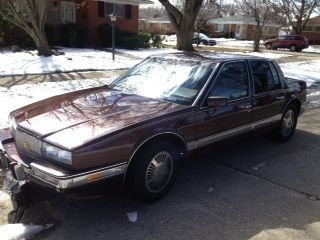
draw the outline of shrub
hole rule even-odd
[[[54,26],[50,24],[46,24],[45,28],[45,32],[48,42],[49,45],[54,45],[56,44],[56,40],[57,34],[56,34]]]
[[[155,34],[151,34],[152,44],[153,47],[160,48],[162,47],[162,43],[163,39],[160,35]]]
[[[33,48],[36,46],[31,38],[26,32],[12,24],[6,20],[0,15],[0,45],[3,46],[8,46],[17,45],[23,48],[27,48],[28,49]]]
[[[75,23],[68,23],[61,26],[61,44],[65,46],[74,47],[84,47],[87,43],[87,36],[88,30],[86,27],[82,27]]]
[[[141,40],[143,42],[143,46],[144,48],[148,48],[150,47],[150,43],[151,37],[150,33],[144,32],[140,32],[138,35],[138,36]]]
[[[133,36],[129,37],[121,37],[119,40],[119,46],[127,49],[134,49],[143,48],[144,44],[142,40],[137,36]]]
[[[100,45],[103,47],[111,47],[112,45],[112,29],[110,24],[103,24],[99,26],[98,27],[98,36],[100,41]],[[119,28],[115,26],[115,34],[116,42],[117,44],[117,39],[119,39],[120,35],[120,30]]]

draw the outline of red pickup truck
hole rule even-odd
[[[301,50],[309,47],[309,42],[307,38],[302,36],[294,35],[288,35],[286,36],[281,36],[277,38],[271,39],[266,40],[265,45],[267,49],[271,49],[275,50],[279,48],[286,48],[291,50],[289,51],[298,51],[300,52]]]

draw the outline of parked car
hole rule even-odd
[[[10,113],[10,129],[0,130],[0,152],[2,165],[10,169],[16,179],[27,179],[64,193],[77,191],[100,184],[110,183],[112,187],[124,185],[138,197],[148,201],[158,200],[168,192],[173,184],[180,164],[186,161],[189,152],[207,145],[262,129],[271,131],[279,141],[288,141],[295,130],[299,114],[303,111],[306,98],[306,82],[298,80],[294,81],[285,79],[276,61],[263,58],[226,55],[203,55],[192,53],[177,53],[153,56],[149,57],[129,70],[109,85],[81,90],[49,98],[18,109]]]
[[[309,47],[309,42],[307,38],[303,36],[293,35],[289,35],[285,36],[281,36],[277,38],[270,39],[264,42],[267,49],[271,49],[275,50],[279,48],[286,48],[291,50],[289,51],[300,51],[304,49]]]
[[[216,45],[216,41],[212,38],[209,37],[202,33],[194,33],[193,42],[194,44],[207,45],[211,45],[209,46]]]

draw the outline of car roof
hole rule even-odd
[[[199,53],[195,52],[181,52],[177,53],[169,53],[152,55],[149,57],[158,57],[166,59],[175,59],[188,60],[195,61],[199,60],[203,62],[221,63],[223,62],[239,60],[270,60],[270,59],[262,57],[252,56],[237,54],[218,53],[208,52],[203,52]]]

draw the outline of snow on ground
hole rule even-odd
[[[280,66],[285,76],[291,78],[303,80],[305,80],[307,83],[308,88],[317,82],[320,83],[320,60],[316,60],[312,61],[296,62],[280,64]]]
[[[161,49],[153,48],[150,49],[145,49],[133,50],[121,49],[117,49],[117,52],[124,53],[122,54],[127,54],[133,56],[137,58],[139,58],[143,59],[151,55],[158,54],[170,53],[174,53],[181,52],[175,49],[165,48]]]
[[[302,50],[302,52],[318,53],[320,53],[320,45],[312,45],[314,46],[310,46],[307,48]]]
[[[260,52],[228,52],[228,54],[229,54],[246,55],[260,57],[268,58],[273,59],[278,59],[286,57],[289,57],[293,55],[290,55],[281,53],[267,52],[262,53]]]
[[[18,224],[7,224],[5,225],[0,225],[0,235],[2,240],[19,240],[28,239],[42,231],[52,227],[53,225],[54,224],[49,224],[45,226],[30,224],[32,225]]]
[[[0,52],[0,76],[26,74],[36,74],[58,72],[64,72],[80,70],[98,70],[119,69],[132,66],[139,61],[133,61],[129,58],[120,56],[116,56],[115,61],[112,61],[112,52],[101,51],[90,49],[79,49],[63,48],[59,51],[65,52],[65,55],[53,56],[48,57],[38,56],[37,55],[36,51],[22,52],[15,53],[6,50]]]
[[[100,78],[102,79],[79,80],[56,82],[48,82],[36,84],[29,84],[17,85],[13,87],[9,88],[0,87],[0,101],[1,105],[0,124],[0,130],[8,126],[8,114],[13,110],[36,101],[50,97],[56,95],[61,94],[72,91],[87,88],[100,86],[105,85],[111,82],[114,78]]]

